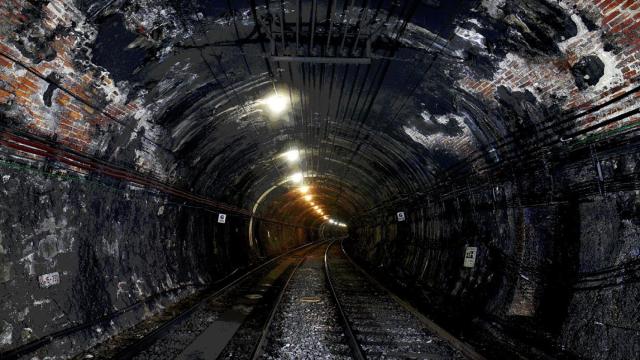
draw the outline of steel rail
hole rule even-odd
[[[270,312],[269,316],[262,329],[260,338],[253,349],[251,359],[255,360],[260,358],[264,353],[264,347],[266,343],[270,328],[272,324],[278,309],[279,309],[285,293],[293,277],[302,264],[307,260],[308,255],[308,251],[302,258],[295,266],[287,278],[279,293],[277,298]],[[320,246],[322,243],[316,245]]]
[[[54,340],[66,336],[71,335],[80,331],[89,329],[94,326],[107,323],[121,315],[125,314],[146,304],[150,304],[159,297],[165,295],[194,286],[193,284],[190,284],[165,291],[152,296],[150,298],[134,303],[114,312],[91,321],[66,328],[29,342],[18,347],[4,352],[0,352],[0,359],[13,360],[18,359],[37,350],[50,343]],[[224,278],[225,279],[229,276],[233,275],[237,269]]]
[[[288,256],[303,249],[319,245],[318,243],[311,243],[297,247],[266,262],[255,267],[223,287],[216,291],[212,294],[204,298],[194,305],[163,324],[131,345],[117,353],[114,357],[116,359],[130,359],[145,350],[155,341],[164,335],[176,325],[187,319],[187,317],[199,309],[206,303],[221,296],[227,291],[265,267],[284,257]]]
[[[331,247],[338,239],[336,239],[327,246],[324,256],[324,269],[328,287],[332,295],[339,313],[341,322],[349,345],[356,360],[362,360],[366,359],[364,352],[358,342],[349,323],[348,319],[341,304],[333,283],[331,279],[331,275],[328,263],[328,252]]]
[[[52,342],[53,340],[64,337],[106,322],[135,308],[153,299],[148,299],[128,306],[113,313],[90,322],[73,326],[53,333],[32,341],[17,348],[0,353],[0,358],[10,360],[17,359],[35,351]],[[184,315],[187,312],[191,313],[197,309],[202,303],[213,297],[217,297],[230,288],[247,277],[271,263],[283,257],[310,246],[320,244],[314,243],[310,243],[292,249],[285,253],[271,259],[249,270],[238,278],[230,283],[224,286],[213,294],[206,297],[182,313],[164,323],[153,331],[137,341],[133,346],[140,343],[152,335],[158,337],[163,334],[173,325],[178,323],[177,318]],[[216,283],[217,284],[224,281],[237,272],[239,270],[236,269]],[[162,293],[174,292],[181,288],[176,288]],[[122,357],[115,356],[115,358],[122,359]]]
[[[385,292],[398,304],[414,316],[430,330],[443,339],[469,359],[474,360],[488,360],[474,350],[472,346],[461,341],[429,319],[408,303],[400,298],[384,286],[353,261],[344,248],[344,242],[342,239],[340,242],[341,251],[352,266],[365,276],[372,284]]]

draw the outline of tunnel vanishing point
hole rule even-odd
[[[0,359],[621,359],[640,360],[640,0],[0,0]]]

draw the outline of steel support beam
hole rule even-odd
[[[329,64],[371,64],[371,58],[365,57],[360,58],[356,57],[348,58],[350,57],[311,57],[289,56],[271,56],[270,58],[272,61],[285,62],[318,63]]]

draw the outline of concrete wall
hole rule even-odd
[[[637,163],[637,142],[628,141],[623,149],[614,147],[598,155],[604,181],[598,180],[597,167],[586,158],[570,164],[551,164],[550,177],[543,172],[521,172],[514,180],[480,179],[437,199],[428,197],[410,204],[398,203],[392,208],[360,218],[351,230],[353,239],[347,248],[361,263],[411,299],[444,327],[473,343],[489,357],[516,358],[523,354],[569,358],[580,356],[591,359],[628,359],[634,357],[640,344],[640,315],[637,308],[640,244],[640,224],[638,191],[632,181]],[[470,269],[463,267],[465,246],[478,247],[476,266]],[[406,211],[407,220],[399,223],[395,217],[395,211]]]
[[[265,224],[277,238],[277,248],[267,246],[265,253],[250,248],[247,236],[248,218],[229,214],[225,224],[217,224],[218,212],[124,183],[107,179],[95,179],[63,171],[51,172],[41,163],[39,167],[12,162],[5,158],[0,162],[0,311],[0,349],[5,351],[68,328],[92,322],[117,311],[130,308],[125,314],[58,341],[47,350],[50,355],[71,354],[130,325],[187,295],[204,288],[237,268],[246,268],[260,255],[271,256],[307,241],[306,232],[282,225]],[[56,272],[60,274],[60,284],[45,288],[39,286],[38,276]]]

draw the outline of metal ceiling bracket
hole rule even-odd
[[[312,57],[290,56],[271,56],[271,61],[289,62],[312,63],[337,64],[371,64],[371,58],[365,57]]]

